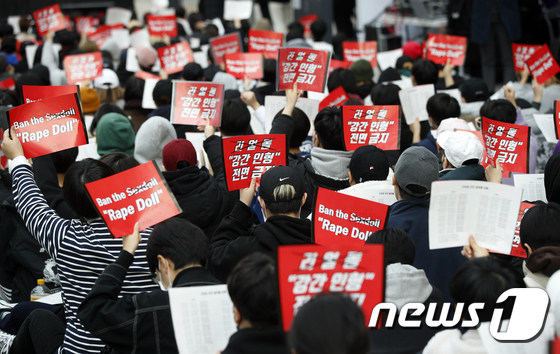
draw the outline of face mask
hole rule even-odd
[[[264,221],[266,222],[267,218],[266,208],[264,209],[261,208],[263,216]]]
[[[160,277],[161,271],[161,267],[159,259],[158,261],[158,271],[159,269],[157,276],[158,280],[158,284],[160,288],[162,291],[166,291],[170,288],[172,288],[172,284],[170,274],[168,270],[168,281],[169,285],[166,289],[162,282]],[[169,271],[169,267],[168,262],[166,259],[166,264]]]

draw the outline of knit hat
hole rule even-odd
[[[197,157],[195,149],[193,145],[189,140],[183,139],[176,139],[171,141],[164,146],[162,153],[162,157],[163,165],[166,171],[175,171],[179,168],[177,166],[180,161],[184,161],[188,162],[189,166],[193,166],[197,165]]]
[[[378,80],[378,83],[388,82],[401,80],[401,76],[400,75],[397,71],[396,69],[389,67],[389,68],[383,71],[380,76]]]
[[[230,74],[223,72],[220,71],[215,74],[213,79],[212,80],[213,83],[223,84],[224,86],[223,91],[229,90],[238,90],[237,79],[235,79],[235,77]]]
[[[303,197],[304,191],[304,183],[302,174],[288,166],[278,166],[270,169],[263,174],[260,181],[260,185],[259,196],[266,202],[274,202],[295,200]],[[290,200],[275,200],[274,191],[280,185],[290,185],[294,187],[295,191],[295,195]]]
[[[131,156],[134,156],[135,135],[132,125],[128,118],[118,113],[109,113],[102,116],[98,123],[96,130],[97,151],[100,156],[113,152],[123,152]]]
[[[394,176],[399,187],[407,193],[415,197],[423,197],[431,192],[431,186],[432,182],[437,180],[439,176],[439,166],[437,158],[431,151],[424,147],[418,146],[412,146],[404,151],[399,158],[395,166],[395,172]],[[426,193],[415,192],[411,189],[412,185],[426,188]]]
[[[351,158],[349,166],[350,171],[354,180],[358,183],[374,180],[386,180],[389,170],[389,161],[384,151],[373,145],[369,145],[365,146],[362,146],[355,150]]]
[[[371,81],[373,77],[373,70],[371,64],[367,60],[361,59],[352,64],[350,70],[353,74],[355,78],[356,82]]]
[[[84,114],[96,112],[100,107],[100,97],[94,89],[87,87],[80,87],[80,94],[81,98],[82,108]]]
[[[403,55],[406,55],[410,57],[415,60],[416,59],[420,57],[421,57],[422,52],[421,45],[418,43],[414,41],[407,41],[402,48],[403,52]]]
[[[467,103],[478,101],[486,101],[489,97],[489,92],[488,87],[484,80],[476,78],[475,78],[464,81],[459,88],[462,96]]]
[[[155,116],[150,118],[145,122],[141,126],[137,132],[135,143],[134,157],[141,164],[155,159],[156,164],[161,168],[163,166],[162,161],[162,150],[169,142],[177,138],[176,132],[169,120],[163,117]]]
[[[476,159],[481,163],[483,156],[483,148],[482,144],[476,135],[472,133],[463,131],[451,132],[447,131],[438,135],[437,142],[444,151],[445,156],[452,165],[457,168],[462,167],[465,161]]]
[[[158,58],[158,56],[157,52],[153,47],[149,47],[141,45],[135,47],[137,55],[138,62],[141,67],[146,68],[151,68],[156,62]]]

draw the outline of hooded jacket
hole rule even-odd
[[[455,169],[448,169],[440,171],[439,180],[468,180],[485,181],[486,179],[484,166],[477,164],[460,167]]]
[[[263,353],[272,354],[285,354],[289,352],[286,344],[285,335],[281,328],[272,326],[274,327],[258,328],[249,328],[240,330],[234,333],[230,338],[227,346],[222,352],[222,354],[259,354]]]
[[[135,145],[134,156],[137,161],[142,164],[155,159],[156,164],[161,168],[163,167],[162,158],[162,151],[166,144],[177,138],[175,130],[170,122],[165,118],[156,116],[149,119],[141,126],[137,133],[135,140]]]
[[[108,113],[100,119],[96,129],[97,150],[100,156],[113,152],[123,152],[131,156],[134,154],[135,134],[131,122],[123,115],[116,113]]]
[[[553,202],[560,203],[560,153],[556,153],[550,157],[546,165],[544,173],[544,178],[546,197],[549,202]]]
[[[212,238],[208,267],[218,280],[225,281],[236,264],[246,256],[257,251],[274,255],[279,245],[311,244],[311,222],[306,219],[301,219],[283,215],[270,216],[264,223],[254,226],[249,223],[252,213],[251,209],[239,200],[230,214],[224,218],[216,230]]]
[[[523,271],[525,276],[524,281],[528,287],[539,287],[545,290],[550,276],[560,269],[560,247],[546,246],[538,248],[531,253],[523,264]]]
[[[219,186],[217,181],[211,176],[205,167],[199,168],[196,166],[189,166],[176,171],[164,171],[163,173],[168,185],[173,193],[183,212],[178,216],[191,222],[201,228],[210,237],[220,222],[223,217],[227,215],[229,211],[228,207],[229,201],[227,193]]]

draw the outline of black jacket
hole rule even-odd
[[[164,171],[163,175],[183,211],[179,216],[191,222],[199,227],[210,237],[222,218],[228,214],[230,210],[228,208],[229,199],[227,194],[218,184],[205,167],[199,168],[196,166],[189,166],[180,170],[174,171]]]
[[[232,212],[223,219],[213,236],[210,249],[209,268],[216,278],[225,281],[227,277],[236,264],[246,256],[256,252],[268,253],[273,256],[278,246],[285,245],[308,244],[312,243],[311,236],[311,222],[306,219],[300,219],[282,215],[272,216],[265,222],[253,227],[249,221],[252,213],[251,209],[239,200]]]
[[[167,292],[159,290],[118,298],[120,292],[129,267],[134,262],[134,256],[123,250],[115,263],[109,265],[101,275],[88,295],[79,307],[77,315],[84,327],[94,335],[103,340],[111,349],[113,353],[178,353],[172,322],[169,299]],[[183,287],[221,284],[207,270],[201,267],[192,267],[184,270],[177,275],[173,283],[173,287]]]
[[[277,327],[267,327],[258,329],[250,328],[239,330],[230,337],[227,347],[222,352],[222,354],[260,354],[264,353],[271,354],[288,354],[288,349],[286,344],[285,335],[281,328]]]
[[[485,172],[484,167],[478,164],[469,165],[454,169],[450,170],[446,170],[440,171],[439,176],[439,180],[467,180],[486,181]]]

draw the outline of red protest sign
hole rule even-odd
[[[221,113],[223,101],[223,85],[219,84],[204,82],[191,82],[173,81],[173,87],[171,113],[171,123],[178,124],[205,125],[207,119],[211,120],[210,124],[213,126],[219,126],[221,121]]]
[[[344,60],[352,63],[362,59],[366,60],[370,63],[373,68],[377,66],[376,54],[377,55],[377,41],[355,42],[349,42],[345,41],[342,45],[343,45],[343,54]]]
[[[45,99],[63,95],[72,94],[77,93],[79,98],[79,85],[46,86],[40,86],[22,85],[22,92],[23,100],[25,104],[38,101]]]
[[[358,147],[366,145],[374,145],[383,150],[398,150],[400,147],[400,133],[399,106],[392,106],[343,106],[343,130],[345,146],[347,151],[355,151]]]
[[[350,67],[352,63],[347,61],[332,59],[331,60],[329,70],[329,74],[330,74],[336,69],[341,68],[346,69],[350,68]]]
[[[112,29],[110,26],[106,25],[102,25],[97,28],[98,29],[88,34],[88,38],[93,41],[97,44],[98,48],[101,48],[106,41],[111,38]]]
[[[136,77],[144,80],[151,79],[161,80],[161,77],[147,72],[142,70],[137,70],[134,76]]]
[[[72,22],[71,17],[70,16],[66,14],[64,17],[66,28],[69,31],[73,31]]]
[[[241,53],[242,51],[241,42],[239,33],[235,33],[229,34],[223,36],[211,38],[210,43],[212,51],[214,58],[215,64],[219,66],[224,62],[224,55],[227,53]]]
[[[184,41],[176,44],[156,49],[161,62],[162,68],[167,74],[171,74],[181,72],[188,63],[194,62],[194,58],[188,41]]]
[[[151,161],[106,178],[85,184],[92,201],[114,237],[122,237],[132,233],[135,223],[138,222],[141,229],[147,228],[181,213],[182,211],[161,173],[153,161]]]
[[[324,108],[332,106],[340,107],[343,103],[349,100],[349,98],[347,94],[342,86],[341,86],[329,93],[329,95],[322,100],[319,105],[319,111],[323,109]],[[299,90],[299,86],[298,84],[298,88]]]
[[[148,28],[150,35],[155,36],[162,36],[166,35],[170,37],[177,37],[177,26],[176,15],[153,15],[149,14],[151,15],[147,15],[147,20]]]
[[[15,91],[15,82],[13,78],[9,78],[0,82],[0,89],[5,89],[13,91]]]
[[[327,77],[327,73],[330,61],[330,53],[306,48],[280,48],[278,51],[278,74],[277,82],[279,91],[293,88],[293,83],[297,82],[299,90],[318,92],[322,93],[325,88]]]
[[[520,206],[519,212],[513,239],[512,243],[512,247],[511,251],[509,255],[522,258],[527,258],[527,254],[524,248],[522,247],[519,232],[520,234],[520,225],[523,218],[526,212],[536,204],[522,202]],[[500,253],[490,250],[488,251],[494,253]]]
[[[77,94],[68,94],[60,96],[44,99],[40,101],[26,104],[13,108],[7,112],[9,125],[15,128],[16,135],[22,143],[25,156],[31,158],[48,154],[77,146],[88,144],[86,129],[80,107],[79,99]]]
[[[278,267],[279,287],[282,322],[284,331],[289,332],[293,320],[298,310],[313,297],[322,293],[346,293],[352,300],[358,304],[364,313],[365,325],[368,326],[372,312],[375,306],[383,301],[384,295],[384,250],[383,245],[375,244],[367,244],[363,244],[320,246],[322,245],[302,245],[282,246],[278,247]]]
[[[482,132],[484,139],[484,146],[489,160],[495,165],[495,160],[499,161],[503,170],[509,172],[513,172],[528,173],[529,160],[528,156],[530,141],[530,127],[506,123],[489,119],[482,116]]]
[[[90,33],[95,25],[94,17],[90,16],[78,16],[74,18],[75,27],[78,34],[89,33]]]
[[[458,66],[462,66],[464,63],[466,52],[466,45],[467,39],[466,37],[458,36],[435,34],[430,34],[426,43],[427,55],[427,59],[432,61],[437,64],[446,64],[448,59],[450,59],[452,65]]]
[[[556,138],[559,139],[560,135],[560,106],[559,101],[554,101],[554,123]]]
[[[249,187],[252,178],[260,178],[263,173],[272,167],[282,165],[287,166],[287,147],[286,136],[283,134],[265,134],[261,135],[253,135],[230,137],[222,139],[222,149],[227,188],[231,191]]]
[[[534,79],[541,85],[560,71],[560,67],[556,61],[548,48],[547,44],[544,44],[541,48],[535,51],[526,61],[526,63]]]
[[[304,34],[307,35],[311,34],[311,30],[310,28],[313,22],[314,22],[318,19],[318,15],[314,14],[310,14],[302,17],[297,21],[302,24],[304,28]]]
[[[261,53],[233,53],[231,54],[225,54],[225,62],[226,72],[238,79],[242,79],[246,77],[250,79],[263,79],[263,58]]]
[[[263,53],[263,57],[264,56],[269,59],[276,59],[278,50],[282,45],[283,37],[282,33],[270,31],[249,29],[248,52],[254,52]]]
[[[56,4],[41,9],[33,12],[33,16],[37,29],[38,33],[40,37],[44,36],[47,32],[54,32],[65,29],[66,25],[64,17],[58,4]]]
[[[512,47],[514,63],[514,69],[517,71],[523,71],[525,64],[526,60],[537,50],[542,47],[539,45],[532,45],[512,43]]]
[[[372,233],[384,228],[387,220],[389,206],[387,205],[326,189],[319,188],[315,197],[313,219],[313,229],[314,243],[322,245],[349,244],[363,244]]]
[[[85,80],[92,80],[102,75],[103,64],[101,52],[95,52],[91,53],[74,55],[69,55],[64,58],[64,65],[68,84],[83,82]]]

